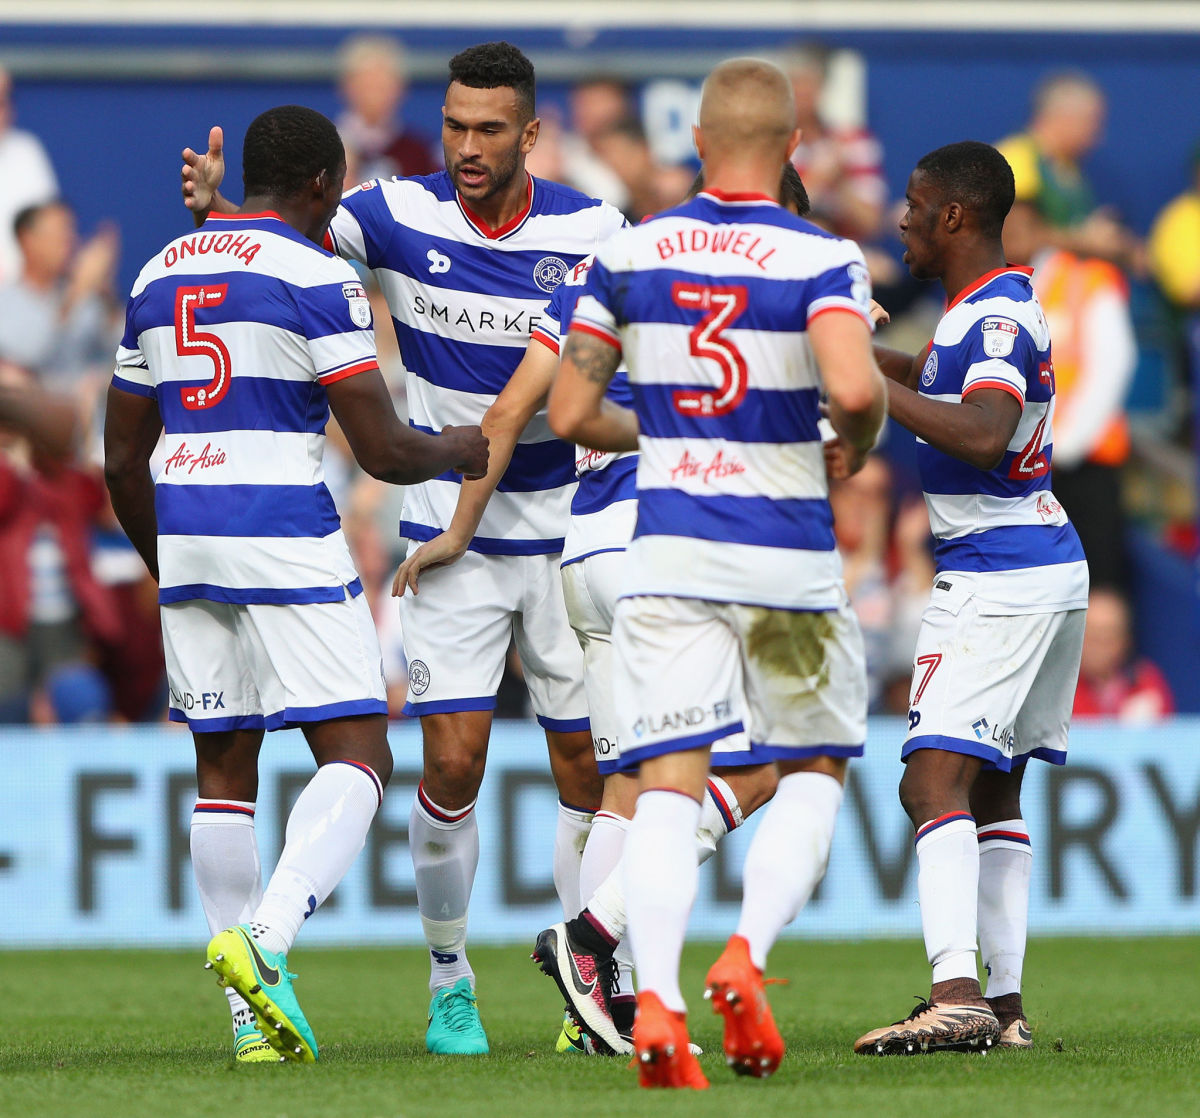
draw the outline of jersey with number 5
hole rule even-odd
[[[1054,378],[1049,329],[1025,268],[1004,268],[983,276],[955,298],[938,325],[926,354],[917,390],[925,397],[956,404],[982,388],[1008,392],[1021,406],[1021,419],[998,467],[985,471],[948,455],[917,439],[918,463],[934,536],[938,571],[968,572],[981,598],[1006,605],[1006,613],[1071,608],[1087,603],[1086,565],[1077,534],[1051,490],[1052,426],[1054,410]]]
[[[141,270],[128,303],[125,333],[117,353],[113,387],[156,399],[164,427],[163,460],[156,477],[155,501],[159,535],[160,602],[199,599],[236,603],[300,603],[337,601],[362,592],[323,473],[328,384],[377,367],[370,308],[358,277],[349,264],[313,244],[274,214],[213,216],[199,229],[171,242]]]
[[[680,596],[782,608],[833,609],[842,600],[841,563],[835,548],[821,437],[818,430],[821,377],[807,333],[810,322],[825,312],[852,313],[869,325],[870,284],[861,252],[853,243],[830,235],[762,196],[704,193],[651,221],[616,235],[599,250],[570,329],[592,334],[623,351],[639,422],[638,517],[626,564],[626,593]]]

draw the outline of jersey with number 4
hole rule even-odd
[[[870,282],[858,247],[827,233],[764,197],[706,192],[657,218],[617,235],[599,250],[570,328],[593,334],[623,351],[639,422],[638,515],[625,569],[625,594],[675,596],[788,609],[836,609],[843,597],[841,561],[835,548],[821,436],[818,429],[821,377],[806,331],[820,313],[853,313],[869,325]]]
[[[211,216],[201,228],[173,241],[143,268],[133,287],[113,379],[115,388],[156,399],[163,424],[165,460],[155,482],[161,603],[201,599],[238,604],[335,602],[362,591],[323,472],[328,384],[377,367],[369,304],[357,275],[347,263],[313,244],[274,214]]]
[[[918,382],[921,396],[957,404],[979,388],[997,389],[1011,394],[1022,407],[1021,419],[998,467],[985,471],[937,450],[922,440],[917,441],[918,463],[936,545],[935,556],[939,573],[961,572],[978,599],[991,603],[993,612],[1019,613],[1064,610],[1087,606],[1088,572],[1077,534],[1050,489],[1054,380],[1049,329],[1031,284],[1029,268],[1005,268],[985,275],[956,297],[935,330]],[[945,582],[953,592],[955,582],[939,578],[934,593]]]

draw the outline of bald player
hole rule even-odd
[[[623,757],[638,764],[638,798],[625,849],[628,927],[641,988],[633,1037],[642,1086],[705,1088],[708,1083],[689,1048],[678,962],[698,879],[694,840],[713,742],[744,728],[757,754],[777,765],[781,781],[746,857],[742,913],[736,933],[708,975],[706,995],[725,1020],[725,1056],[738,1073],[766,1077],[779,1065],[784,1048],[762,988],[767,951],[824,874],[848,757],[861,755],[866,725],[866,683],[861,635],[848,604],[834,541],[819,423],[823,383],[842,471],[858,469],[881,428],[887,395],[870,347],[870,286],[860,249],[787,212],[776,202],[779,170],[799,140],[791,89],[779,69],[759,59],[736,59],[718,66],[705,82],[695,138],[707,186],[696,198],[608,241],[599,251],[576,311],[548,408],[556,433],[599,451],[639,450],[638,512],[614,626],[614,692]],[[633,392],[633,408],[623,408],[604,395],[623,356]]]

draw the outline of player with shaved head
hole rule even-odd
[[[642,1086],[703,1088],[709,1085],[689,1048],[678,962],[698,879],[694,837],[714,742],[744,728],[756,757],[777,765],[780,783],[746,857],[743,908],[736,933],[708,975],[707,995],[725,1019],[724,1051],[735,1072],[763,1077],[776,1070],[784,1049],[765,997],[762,976],[768,950],[823,876],[848,758],[861,754],[865,736],[866,680],[861,636],[847,600],[834,541],[819,423],[821,390],[827,389],[839,473],[859,467],[882,424],[887,393],[870,348],[870,284],[859,248],[785,211],[777,202],[780,169],[799,140],[790,86],[777,67],[756,59],[735,59],[718,66],[705,82],[695,137],[707,185],[696,198],[612,239],[599,250],[574,317],[549,405],[550,424],[560,435],[600,451],[638,450],[636,528],[628,550],[614,626],[614,692],[623,760],[638,764],[639,797],[625,844],[628,929],[641,986],[633,1037]],[[631,409],[604,397],[623,356],[633,392]]]

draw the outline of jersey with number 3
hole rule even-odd
[[[1049,330],[1026,268],[1005,268],[984,275],[956,297],[937,326],[919,378],[919,393],[931,399],[957,404],[983,387],[1007,392],[1021,404],[1021,419],[998,467],[985,471],[944,453],[917,439],[918,464],[936,544],[935,556],[939,573],[964,572],[980,600],[991,602],[999,612],[1019,613],[1064,610],[1087,605],[1087,568],[1077,534],[1051,490],[1051,474],[1054,380]]]
[[[625,594],[678,596],[791,609],[832,610],[843,600],[841,561],[835,548],[819,422],[820,374],[807,333],[810,322],[823,313],[853,313],[869,325],[870,282],[858,246],[828,234],[762,196],[705,193],[651,221],[616,235],[599,250],[570,328],[591,334],[623,350],[639,422],[638,517],[625,568]]]
[[[323,472],[328,384],[377,367],[369,303],[352,266],[313,244],[273,213],[254,215],[211,216],[201,228],[171,242],[143,268],[133,287],[112,382],[115,388],[156,399],[163,424],[165,460],[155,480],[161,603],[201,599],[239,604],[333,602],[362,591]]]

